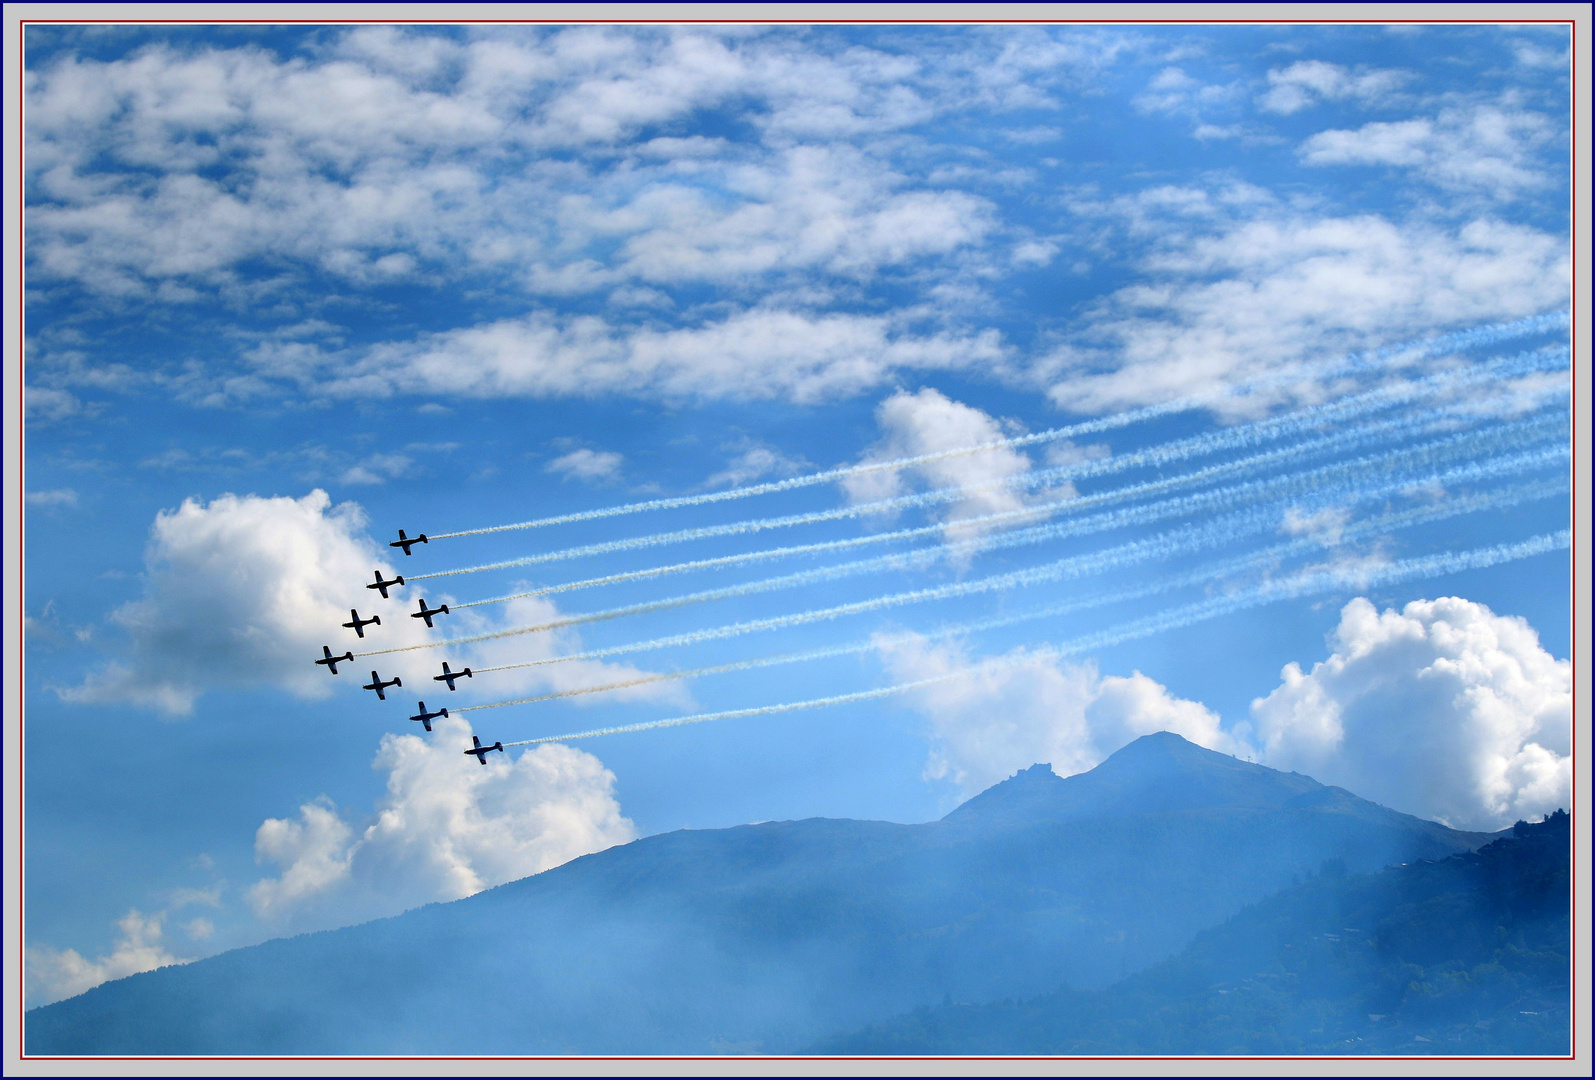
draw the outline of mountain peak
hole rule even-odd
[[[1142,736],[1116,751],[1092,770],[1061,779],[1046,765],[1035,765],[967,801],[942,819],[951,822],[1005,826],[1133,813],[1180,811],[1214,807],[1278,807],[1322,787],[1315,780],[1292,773],[1284,773],[1198,746],[1175,733],[1164,731]]]

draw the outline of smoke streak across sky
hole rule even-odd
[[[408,580],[417,581],[519,567],[641,548],[855,518],[884,512],[949,503],[989,487],[1038,486],[1185,461],[1191,457],[1249,447],[1262,442],[1290,437],[1312,427],[1355,418],[1431,392],[1440,387],[1462,385],[1557,369],[1567,364],[1566,348],[1553,347],[1460,373],[1443,373],[1415,383],[1382,388],[1350,398],[1237,428],[1229,428],[1103,461],[1034,471],[1017,478],[988,485],[963,485],[820,511],[623,539],[464,568],[414,575]],[[1414,428],[1422,421],[1414,417],[1409,423]]]
[[[1342,574],[1320,571],[1272,585],[1171,610],[1123,626],[1100,631],[1075,642],[1025,655],[1021,660],[1028,661],[1039,655],[1069,656],[1103,646],[1201,622],[1220,614],[1353,584]],[[828,697],[695,715],[511,742],[504,746],[523,746],[653,730],[726,719],[751,717],[818,708],[891,696],[952,679],[969,677],[967,672],[957,671],[946,675]],[[1518,543],[1413,559],[1358,576],[1354,583],[1363,586],[1438,576],[1464,569],[1487,567],[1570,547],[1570,533],[1534,537]],[[1005,660],[986,660],[986,666],[1001,666]]]
[[[1171,532],[1151,542],[1137,541],[1090,556],[1079,556],[1045,567],[990,579],[864,601],[834,609],[839,613],[852,614],[908,602],[940,599],[994,589],[1008,589],[1083,573],[1092,573],[1148,559],[1179,557],[1276,526],[1293,504],[1318,509],[1337,503],[1383,498],[1404,488],[1462,483],[1506,473],[1558,464],[1566,459],[1559,443],[1542,450],[1478,462],[1438,473],[1411,473],[1370,485],[1322,483],[1324,472],[1386,473],[1403,458],[1421,463],[1437,449],[1468,457],[1491,447],[1493,433],[1486,432],[1319,470],[1320,476],[1308,476],[1292,502],[1266,506],[1209,524]],[[909,567],[934,551],[890,556],[659,600],[532,625],[355,654],[362,657],[470,644],[817,582],[858,573]],[[1188,496],[1148,512],[1120,511],[1098,527],[1111,528],[1233,502],[1243,504],[1252,498],[1271,495],[1270,486],[1288,486],[1299,478],[1286,476],[1283,484],[1248,483],[1202,496]],[[1012,543],[1038,542],[1069,533],[1075,522],[1034,528],[965,545],[986,550]],[[1531,437],[1548,424],[1524,424]],[[811,621],[819,615],[790,616]],[[1554,425],[1543,434],[1555,434]]]

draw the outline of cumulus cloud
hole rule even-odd
[[[110,619],[127,633],[125,652],[61,696],[78,702],[126,702],[176,715],[191,714],[195,700],[208,688],[274,686],[303,698],[322,698],[335,689],[325,670],[311,663],[320,652],[355,605],[370,607],[375,594],[361,587],[377,567],[391,578],[392,566],[365,533],[364,513],[353,503],[334,504],[319,488],[302,498],[223,495],[206,504],[193,499],[157,515],[146,556],[145,596],[116,610]],[[382,628],[396,644],[410,644],[424,639],[408,619],[393,618]]]
[[[1064,373],[1049,392],[1056,405],[1073,411],[1100,412],[1222,390],[1262,376],[1287,376],[1302,361],[1410,339],[1441,329],[1550,311],[1568,302],[1568,248],[1564,237],[1489,217],[1474,218],[1457,227],[1397,222],[1375,214],[1318,218],[1283,214],[1271,206],[1227,207],[1207,193],[1158,191],[1115,209],[1137,233],[1165,230],[1143,265],[1144,280],[1119,290],[1093,310],[1077,343],[1057,350],[1038,370]],[[1248,397],[1217,400],[1215,410],[1240,416],[1286,401],[1319,401],[1325,388],[1307,377],[1294,384],[1285,378]]]
[[[558,320],[538,314],[424,336],[415,341],[383,344],[358,353],[329,354],[301,345],[262,347],[254,356],[260,373],[292,381],[309,391],[344,396],[389,396],[396,393],[443,394],[490,398],[616,393],[681,398],[754,400],[780,398],[808,403],[849,395],[877,386],[903,371],[999,366],[1007,354],[996,331],[959,333],[942,330],[918,331],[899,317],[754,309],[699,326],[670,329],[616,327],[591,315]]]
[[[162,942],[164,914],[148,917],[133,908],[117,923],[119,934],[109,953],[91,961],[72,948],[62,950],[42,945],[29,945],[25,951],[26,1007],[32,1008],[78,995],[106,981],[187,961],[170,953]]]
[[[1409,170],[1429,183],[1452,190],[1485,192],[1499,199],[1511,198],[1524,191],[1546,187],[1566,177],[1565,162],[1555,163],[1538,159],[1537,150],[1552,143],[1558,133],[1549,119],[1539,113],[1483,105],[1475,108],[1442,110],[1437,117],[1370,123],[1355,130],[1322,131],[1306,140],[1298,151],[1304,163],[1315,166],[1382,165]]]
[[[960,521],[987,514],[1021,510],[1038,497],[1021,486],[996,486],[1021,479],[1032,468],[1030,458],[1013,448],[999,447],[970,454],[949,457],[904,467],[857,474],[844,478],[840,485],[852,503],[861,503],[890,498],[903,493],[916,484],[932,489],[958,487],[969,489],[944,511],[941,518],[950,525],[949,536],[978,535],[980,526],[957,527]],[[861,459],[862,465],[994,442],[1010,434],[999,421],[980,410],[952,400],[931,387],[915,393],[900,390],[878,406],[875,416],[884,438]],[[1074,492],[1068,485],[1043,492],[1050,498]]]
[[[612,480],[618,477],[624,456],[614,451],[597,451],[581,448],[562,455],[547,464],[544,471],[571,479],[590,481]]]
[[[372,767],[387,774],[386,791],[363,824],[349,824],[325,796],[303,804],[296,818],[266,820],[256,832],[256,861],[275,865],[279,872],[252,885],[248,898],[257,916],[278,926],[298,929],[343,925],[395,913],[424,903],[458,899],[635,838],[635,827],[621,813],[614,794],[614,776],[593,756],[561,744],[546,744],[528,752],[491,755],[485,768],[459,750],[470,743],[471,726],[458,716],[436,720],[432,736],[385,734]]]
[[[127,632],[123,654],[92,673],[78,686],[57,691],[68,701],[126,702],[177,716],[189,714],[205,689],[270,686],[310,700],[338,692],[358,692],[361,670],[331,676],[314,662],[324,644],[361,651],[350,631],[341,628],[352,608],[384,618],[380,627],[368,629],[363,648],[402,649],[434,640],[438,634],[404,613],[414,597],[445,603],[456,599],[441,589],[393,586],[386,602],[363,586],[377,567],[390,579],[395,572],[384,551],[366,535],[364,513],[353,503],[334,504],[320,489],[301,498],[224,495],[206,504],[190,499],[176,510],[158,513],[146,559],[145,596],[114,611],[110,620]],[[460,700],[481,700],[525,690],[555,691],[641,677],[647,673],[633,667],[583,661],[505,672],[484,687],[473,681],[462,684]],[[580,650],[580,637],[568,629],[499,639],[457,648],[449,658],[480,666],[511,663]],[[549,623],[560,615],[549,600],[529,597],[487,608],[461,609],[446,617],[448,633],[463,636]],[[442,657],[417,648],[361,661],[425,693]],[[688,700],[678,684],[629,689],[607,699]]]
[[[1257,735],[1269,766],[1301,771],[1394,808],[1469,829],[1494,830],[1571,804],[1571,665],[1546,653],[1532,628],[1521,618],[1495,615],[1487,606],[1453,596],[1380,611],[1364,597],[1346,604],[1332,639],[1333,653],[1306,673],[1294,662],[1284,667],[1281,686],[1251,705]]]
[[[982,661],[957,644],[935,645],[916,637],[877,638],[878,651],[894,681],[942,680],[903,695],[912,708],[929,722],[926,779],[946,780],[971,795],[1035,762],[1049,762],[1061,776],[1084,771],[1139,736],[1166,729],[1214,750],[1305,774],[1398,810],[1461,828],[1491,831],[1571,805],[1571,665],[1548,654],[1524,619],[1496,615],[1485,605],[1449,596],[1380,612],[1364,597],[1347,603],[1332,638],[1332,654],[1307,672],[1295,661],[1283,668],[1281,686],[1252,702],[1249,719],[1227,725],[1202,703],[1178,698],[1139,671],[1125,677],[1101,675],[1093,662],[1071,663],[1043,650],[1014,652]]]
[[[1036,762],[1050,763],[1060,776],[1088,770],[1140,735],[1167,730],[1214,750],[1244,756],[1252,753],[1243,736],[1222,729],[1219,717],[1200,703],[1171,696],[1165,687],[1137,671],[1128,677],[1102,676],[1092,661],[1074,665],[1046,653],[1017,650],[988,665],[971,660],[963,647],[955,644],[934,646],[922,639],[877,639],[877,646],[894,680],[907,681],[953,675],[951,679],[905,694],[912,707],[929,722],[930,751],[925,778],[948,781],[969,796]]]
[[[1323,101],[1352,100],[1363,106],[1381,105],[1412,78],[1409,73],[1390,69],[1349,69],[1340,65],[1316,60],[1294,62],[1286,68],[1271,69],[1266,76],[1270,88],[1256,100],[1263,111],[1284,115],[1295,113]]]

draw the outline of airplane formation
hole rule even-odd
[[[434,618],[451,613],[447,603],[429,608],[426,598],[419,598],[417,611],[409,613],[411,618],[422,619],[427,628],[435,628]],[[340,625],[351,630],[362,640],[366,639],[365,627],[383,625],[380,616],[361,617],[357,609],[350,608],[350,620]],[[332,675],[337,675],[339,663],[352,663],[355,658],[352,649],[336,656],[329,645],[323,645],[323,657],[314,661],[317,665],[326,667]],[[373,581],[364,587],[378,592],[383,599],[390,599],[389,589],[406,584],[402,573],[385,580],[382,570],[374,571]],[[456,679],[475,678],[470,667],[455,671],[446,660],[442,665],[442,674],[433,677],[433,681],[446,683],[449,692],[456,691]],[[379,700],[386,700],[386,690],[391,687],[403,687],[400,677],[384,680],[376,670],[371,670],[371,682],[362,685],[362,689],[374,691]],[[447,706],[429,712],[424,701],[417,701],[418,713],[409,719],[421,723],[427,732],[431,732],[433,719],[450,716]],[[464,751],[465,756],[474,756],[485,767],[487,753],[505,751],[501,741],[485,746],[478,737],[472,736],[473,746]],[[425,532],[411,538],[400,528],[398,541],[390,542],[389,547],[400,548],[406,556],[411,556],[413,545],[430,543]]]

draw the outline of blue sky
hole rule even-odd
[[[460,896],[641,834],[815,815],[926,820],[1035,760],[1074,773],[1144,732],[1165,729],[1428,816],[1489,829],[1567,803],[1569,714],[1566,417],[1569,111],[1566,30],[1529,27],[1072,27],[1044,28],[30,28],[27,43],[27,888],[33,1002],[155,964]],[[324,644],[361,650],[341,612],[380,613],[367,648],[427,644],[911,550],[923,560],[564,629],[362,660],[333,679],[310,662]],[[408,558],[385,546],[398,529],[446,533],[936,453],[1107,418],[1099,431],[920,462],[746,499],[431,542]],[[823,522],[437,579],[382,601],[361,587],[375,565],[423,574],[655,533],[848,507],[930,490],[945,499]],[[428,678],[440,660],[499,666],[945,586],[964,594],[664,649],[480,675],[452,694]],[[460,604],[595,576],[917,527],[930,537],[715,568],[453,611],[430,632],[402,614],[420,597]],[[458,746],[827,697],[914,682],[919,688],[852,704],[516,749],[483,771]],[[429,737],[406,719],[415,703],[483,704],[857,642],[849,654],[454,716]],[[1069,536],[1070,501],[1099,495],[1157,513]],[[975,592],[967,583],[1075,556],[1107,569]],[[383,704],[359,688],[371,663],[406,680]],[[1228,596],[1234,609],[1183,624],[1178,613]],[[1160,617],[1167,629],[1114,638],[1128,623]],[[1078,601],[1068,614],[984,624]],[[1184,402],[1136,423],[1114,416]]]

